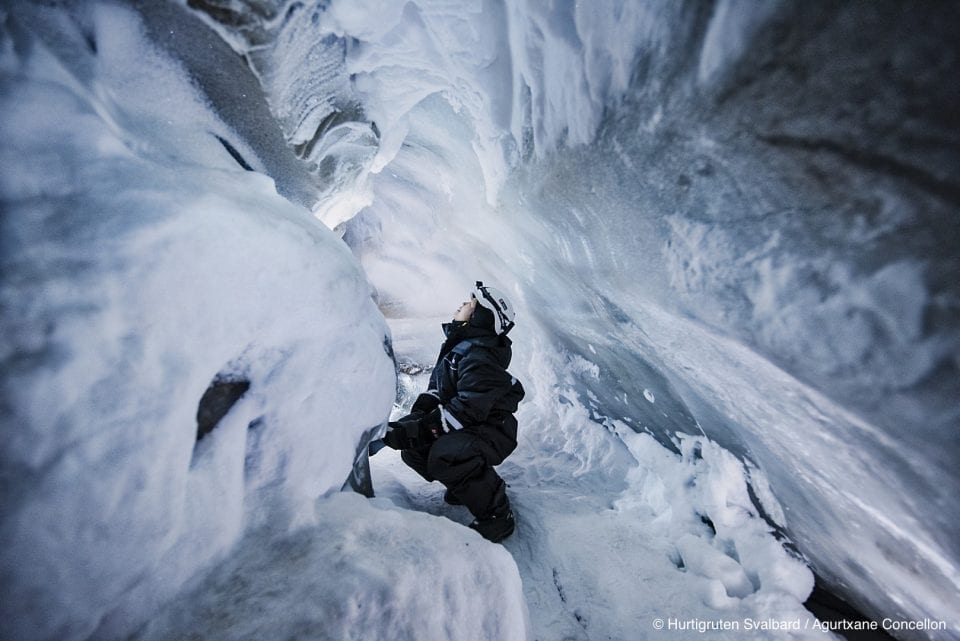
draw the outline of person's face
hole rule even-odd
[[[454,321],[465,321],[469,320],[477,304],[476,299],[471,296],[471,299],[462,303],[453,318]]]

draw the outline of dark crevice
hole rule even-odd
[[[940,179],[925,170],[878,153],[845,145],[833,140],[818,138],[808,138],[779,134],[758,135],[759,140],[776,147],[796,149],[812,152],[827,152],[840,157],[850,163],[873,172],[878,172],[907,181],[927,192],[936,196],[954,206],[960,206],[960,185]]]
[[[339,125],[349,122],[362,122],[363,116],[363,109],[358,105],[352,105],[341,110],[335,108],[324,117],[311,139],[292,147],[299,158],[305,159],[310,157],[315,147],[330,130]],[[370,122],[371,130],[379,139],[379,129]]]
[[[842,629],[845,628],[867,627],[872,620],[861,613],[842,599],[827,589],[817,576],[814,590],[803,605],[820,620],[831,625],[830,630],[836,630],[837,634],[848,641],[894,641],[894,638],[881,629],[871,630]]]
[[[271,23],[277,15],[277,9],[269,3],[254,2],[244,3],[238,8],[223,0],[187,0],[188,7],[206,14],[216,22],[240,30],[264,23]]]
[[[712,536],[716,536],[717,532],[716,528],[712,520],[706,515],[700,514],[699,516],[700,520],[709,530]]]
[[[369,462],[369,443],[386,428],[385,423],[366,430],[360,439],[355,455],[353,466],[350,474],[342,486],[341,491],[352,491],[360,494],[368,498],[374,498],[374,491]]]
[[[232,145],[225,139],[218,135],[214,134],[214,135],[236,162],[246,171],[254,171],[252,167],[246,161],[233,145]]]
[[[263,427],[265,420],[262,415],[249,423],[248,429],[245,456],[244,461],[244,475],[247,480],[254,478],[263,471],[263,455],[261,443],[263,436]]]
[[[747,484],[747,489],[748,495],[758,515],[770,528],[773,535],[785,548],[788,552],[798,558],[804,559],[797,547],[787,534],[783,526],[768,513],[763,503],[756,492],[752,476]],[[747,467],[751,470],[755,467]],[[808,563],[805,559],[803,563]]]
[[[576,620],[583,628],[585,631],[587,628],[587,621],[584,615],[581,614],[579,610],[574,610],[573,615]]]
[[[297,13],[303,9],[303,3],[299,2],[295,2],[288,7],[284,18],[284,22],[289,22]]]
[[[391,360],[394,364],[396,370],[397,361],[393,346],[392,339],[390,335],[384,335],[383,342],[383,347],[386,354]]]
[[[217,375],[204,393],[198,406],[197,415],[197,429],[196,438],[197,442],[201,441],[205,436],[214,430],[221,420],[237,402],[250,388],[250,381],[243,379],[233,379],[219,375]]]
[[[683,558],[679,551],[675,547],[669,552],[668,557],[671,562],[678,570],[685,571],[686,566]]]
[[[557,591],[562,603],[566,603],[567,601],[564,589],[560,580],[558,571],[555,567],[552,573],[553,577],[553,581]]]

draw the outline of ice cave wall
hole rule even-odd
[[[957,85],[947,79],[957,71],[957,51],[942,25],[957,15],[886,3],[838,7],[784,4],[751,33],[741,54],[718,65],[711,43],[738,41],[719,32],[752,24],[723,3],[681,49],[700,53],[677,63],[664,89],[650,87],[669,74],[650,72],[621,107],[607,114],[594,145],[559,155],[515,178],[506,198],[551,222],[543,253],[561,256],[556,265],[572,279],[587,264],[591,285],[580,299],[586,312],[558,309],[554,326],[578,354],[597,360],[582,344],[604,334],[583,316],[604,315],[617,328],[600,370],[611,374],[590,387],[613,413],[637,417],[636,406],[617,399],[639,397],[643,387],[628,376],[650,362],[666,376],[697,422],[711,437],[761,465],[787,510],[786,528],[824,581],[872,616],[927,616],[955,621],[950,604],[960,592],[957,540],[958,383],[958,158]],[[693,318],[724,338],[701,337],[692,330],[681,344],[664,344],[672,334],[657,328]],[[552,278],[532,277],[525,288],[540,306],[562,295]],[[666,437],[677,425],[652,415],[643,423]],[[660,324],[649,311],[654,307],[677,314]],[[723,343],[729,338],[750,349],[745,353]],[[621,348],[626,340],[635,347],[627,357]]]
[[[889,2],[864,4],[715,2],[592,3],[480,2],[229,3],[190,0],[255,68],[286,131],[323,185],[335,185],[314,208],[318,216],[344,232],[379,290],[381,308],[401,314],[457,294],[450,266],[469,255],[468,263],[509,283],[525,307],[549,328],[556,346],[599,366],[600,379],[582,381],[582,401],[607,418],[629,419],[669,444],[674,431],[703,432],[764,469],[788,513],[782,525],[827,584],[873,616],[932,617],[957,622],[949,604],[960,589],[957,492],[958,304],[958,124],[957,49],[950,32],[958,9]],[[657,393],[657,412],[640,402],[645,389]]]
[[[352,254],[332,232],[282,196],[266,172],[289,164],[280,134],[243,137],[214,114],[181,65],[156,47],[139,13],[117,3],[78,3],[67,7],[27,3],[0,7],[0,334],[0,492],[0,636],[4,639],[125,638],[196,574],[231,550],[246,532],[263,528],[285,529],[313,521],[316,497],[340,489],[350,473],[360,438],[386,420],[394,395],[395,378],[389,331]],[[214,381],[248,385],[241,399],[208,419],[200,416],[205,391]],[[244,111],[248,126],[262,95],[255,94]],[[298,187],[295,170],[282,179],[294,197]]]
[[[193,79],[193,88],[158,92],[130,77],[104,78],[96,60],[110,52],[110,18],[70,24],[56,12],[3,10],[4,124],[5,169],[32,158],[41,164],[21,175],[47,176],[26,194],[4,186],[4,295],[25,301],[38,282],[8,279],[31,246],[9,240],[29,236],[11,215],[52,194],[52,205],[40,211],[65,268],[82,274],[99,243],[132,237],[173,247],[192,266],[204,239],[222,244],[239,276],[222,286],[229,291],[259,277],[249,254],[291,228],[248,212],[250,202],[285,211],[266,184],[221,174],[242,161],[275,179],[277,190],[343,233],[378,288],[379,305],[386,313],[441,313],[460,292],[456,270],[465,264],[496,278],[517,297],[525,314],[551,333],[553,346],[596,365],[601,377],[582,380],[582,399],[601,420],[622,417],[670,444],[674,431],[701,431],[763,468],[787,514],[774,517],[831,587],[873,616],[930,616],[960,627],[953,604],[960,587],[958,456],[958,167],[956,7],[887,2],[847,4],[742,1],[621,3],[294,1],[185,0],[181,5],[129,1],[143,22],[141,38],[173,56]],[[4,581],[57,541],[28,541],[18,534],[31,506],[57,500],[56,470],[85,462],[75,454],[23,463],[24,448],[4,437],[4,475],[3,541],[24,540],[29,553],[4,545]],[[197,361],[199,369],[169,381],[189,409],[210,379],[261,333],[263,301],[249,300],[235,309],[240,325],[205,325],[187,342],[167,336],[176,361]],[[335,288],[342,320],[362,333],[360,353],[335,350],[304,317],[280,334],[316,338],[317,356],[336,371],[362,360],[391,369],[358,275],[345,267],[346,288]],[[137,220],[100,221],[86,196],[109,184],[125,199],[123,185],[138,184],[130,198],[147,202],[177,242],[140,234]],[[192,530],[186,517],[174,531],[151,530],[148,568],[181,536],[197,535],[205,547],[163,579],[167,594],[237,536],[236,523],[212,537]],[[191,462],[192,416],[169,416],[173,436],[164,456],[127,478],[133,493]],[[70,323],[51,325],[48,338],[27,331],[4,356],[4,422],[15,417],[12,390],[25,388],[16,366]],[[221,238],[215,220],[200,234],[175,222],[191,210],[188,196],[212,188],[239,235]],[[302,290],[285,288],[290,281],[333,284],[338,277],[305,258],[296,276],[267,286],[278,306],[303,305]],[[17,132],[27,90],[55,108],[47,136]],[[167,130],[143,131],[135,120],[139,110],[191,103],[199,90],[204,108],[180,110]],[[76,620],[47,619],[38,591],[2,599],[20,613],[32,599],[49,635],[76,630]],[[220,35],[257,79],[232,71],[240,61],[196,34],[198,16]],[[196,360],[205,332],[226,330],[235,349]],[[104,596],[95,606],[106,617],[119,590],[142,575],[103,576]],[[220,435],[227,452],[244,453],[243,422],[266,410],[250,410]],[[236,463],[211,464],[207,481],[229,477],[235,500],[247,491]],[[80,204],[81,220],[98,221],[80,245],[61,227]],[[76,307],[76,330],[117,306]],[[189,482],[177,474],[171,514],[182,514]],[[38,297],[35,317],[62,315],[58,300]],[[142,289],[151,300],[182,291],[181,283]],[[47,574],[68,585],[84,568],[50,568]],[[328,487],[345,457],[338,457],[311,486]],[[335,246],[290,222],[335,262]],[[39,468],[52,474],[47,484],[13,483]],[[356,419],[344,452],[378,416]],[[88,268],[126,275],[133,262],[96,266]],[[290,389],[316,385],[304,365]],[[80,433],[77,452],[106,453]],[[99,293],[80,289],[75,300],[100,300]],[[120,490],[109,509],[131,506]],[[42,287],[56,291],[56,268]],[[124,512],[141,529],[152,522]],[[260,382],[277,381],[265,364]],[[655,393],[657,412],[642,398]]]

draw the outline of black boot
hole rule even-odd
[[[506,492],[506,484],[498,477],[498,482],[487,511],[481,512],[474,511],[475,515],[479,514],[469,526],[491,542],[499,542],[508,537],[515,530],[515,521],[510,502]]]
[[[515,528],[515,519],[512,511],[508,508],[505,512],[482,519],[478,518],[473,521],[469,526],[491,542],[497,543],[503,540],[512,534]]]

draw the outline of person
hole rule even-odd
[[[494,470],[517,446],[517,422],[514,415],[524,395],[523,385],[507,371],[512,355],[512,344],[507,335],[514,325],[514,309],[503,293],[478,281],[469,299],[460,306],[452,321],[443,325],[445,337],[426,392],[418,395],[409,415],[389,424],[383,443],[401,451],[401,459],[428,481],[438,480],[447,488],[443,498],[450,504],[466,506],[475,518],[469,526],[491,541],[500,542],[515,530],[515,519],[503,480]]]

